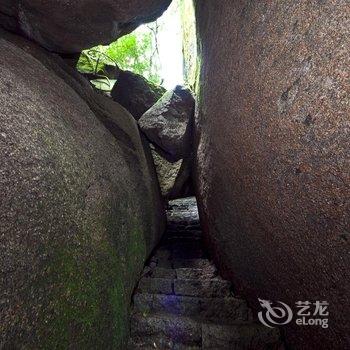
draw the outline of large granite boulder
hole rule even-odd
[[[65,0],[0,0],[0,24],[7,29],[21,33],[52,51],[64,53],[75,53],[98,44],[105,44],[115,40],[119,37],[131,32],[142,23],[153,21],[163,13],[172,1],[170,0],[77,0],[73,1]]]
[[[111,93],[113,100],[119,103],[131,113],[136,120],[137,120],[161,98],[166,91],[163,87],[154,84],[142,76],[133,72],[120,70],[117,81],[112,90]]]
[[[163,152],[166,158],[173,162],[183,158],[187,157],[191,154],[192,142],[192,132],[195,101],[193,96],[190,90],[178,85],[175,89],[167,92],[147,111],[141,117],[138,122],[141,130],[154,145]]]
[[[134,119],[121,107],[111,100],[93,92],[88,83],[74,74],[64,62],[50,56],[33,44],[0,32],[0,193],[0,297],[0,349],[125,349],[128,332],[128,308],[131,293],[147,256],[160,239],[164,225],[164,213],[154,169],[149,166],[150,151],[146,154]]]
[[[296,325],[295,320],[279,329],[285,330],[289,349],[345,349],[350,347],[349,331],[350,297],[350,257],[349,242],[350,226],[349,127],[350,5],[346,0],[312,1],[297,0],[267,1],[196,0],[196,12],[201,52],[200,105],[197,122],[198,137],[196,186],[206,237],[221,268],[254,303],[258,298],[286,302],[296,314],[296,301],[328,301],[329,327]]]

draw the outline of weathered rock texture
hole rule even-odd
[[[195,106],[195,101],[191,91],[181,86],[177,86],[175,89],[167,92],[139,119],[138,123],[141,129],[148,139],[161,150],[166,158],[174,162],[190,155],[192,146],[192,134],[194,110]]]
[[[84,80],[71,75],[63,62],[50,56],[32,44],[0,32],[0,157],[1,161],[0,180],[0,293],[1,297],[0,320],[0,349],[124,349],[128,330],[128,308],[130,295],[145,259],[159,239],[164,223],[162,207],[153,169],[150,169],[134,119],[122,108],[109,99],[94,93]],[[107,130],[101,121],[112,131]]]
[[[209,0],[196,2],[202,65],[200,85],[200,105],[198,119],[198,163],[197,188],[207,240],[211,243],[212,250],[223,271],[254,301],[256,297],[284,301],[293,307],[297,301],[327,300],[330,305],[329,328],[291,325],[285,328],[288,342],[293,349],[349,349],[350,256],[349,252],[350,226],[349,204],[350,166],[349,158],[350,138],[349,58],[350,44],[350,8],[347,0],[316,1],[291,0],[283,1],[251,1]]]
[[[164,198],[169,199],[174,199],[186,197],[193,194],[192,177],[192,169],[193,157],[189,157],[185,159],[182,159],[176,162],[172,163],[166,160],[162,155],[158,153],[156,149],[151,145],[153,158],[162,194]]]
[[[0,0],[0,24],[7,29],[21,33],[52,51],[65,53],[78,52],[95,45],[110,42],[125,34],[129,33],[142,23],[153,21],[163,13],[169,5],[172,0],[104,0],[100,1],[92,0],[77,0],[73,1],[65,0]]]
[[[159,100],[166,91],[163,87],[153,84],[142,76],[129,71],[120,71],[118,75],[118,79],[111,92],[113,100],[119,103],[131,113],[136,120],[137,120],[150,108]]]

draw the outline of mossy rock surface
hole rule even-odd
[[[0,348],[23,349],[125,349],[128,333],[128,310],[132,291],[146,258],[160,238],[164,224],[162,208],[157,181],[148,161],[134,120],[123,108],[101,96],[95,96],[93,91],[70,75],[49,55],[29,42],[0,33],[0,105],[0,158],[1,162],[0,181],[1,200],[0,205],[0,293],[1,297],[0,320]],[[103,124],[111,127],[111,133]]]

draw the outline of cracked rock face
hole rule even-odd
[[[173,162],[177,161],[190,155],[192,142],[192,120],[194,112],[195,102],[193,95],[189,90],[181,86],[178,86],[173,90],[166,92],[158,102],[149,109],[138,121],[140,128],[150,141],[160,149],[166,158]]]
[[[330,305],[329,328],[297,326],[294,322],[284,328],[291,349],[348,349],[350,342],[348,335],[349,320],[350,278],[349,268],[350,196],[349,156],[350,142],[349,56],[350,48],[350,3],[344,0],[312,1],[293,0],[277,1],[264,1],[198,0],[196,7],[202,61],[199,98],[197,163],[199,167],[195,180],[205,232],[214,254],[225,272],[256,303],[257,297],[283,301],[292,307],[300,300],[307,301],[326,300]]]
[[[100,1],[92,0],[0,0],[0,23],[7,29],[21,33],[48,49],[60,53],[76,53],[98,44],[105,44],[112,41],[125,34],[129,33],[142,23],[153,21],[163,13],[169,5],[172,0],[104,0]]]

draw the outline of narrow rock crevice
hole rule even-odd
[[[236,297],[230,282],[220,277],[216,268],[209,258],[203,242],[196,201],[194,197],[170,201],[167,213],[168,221],[167,230],[159,246],[154,252],[146,265],[133,297],[131,324],[131,337],[129,349],[160,349],[164,350],[183,349],[251,349],[281,349],[281,342],[279,332],[275,329],[269,329],[256,322],[250,309],[245,301]]]

